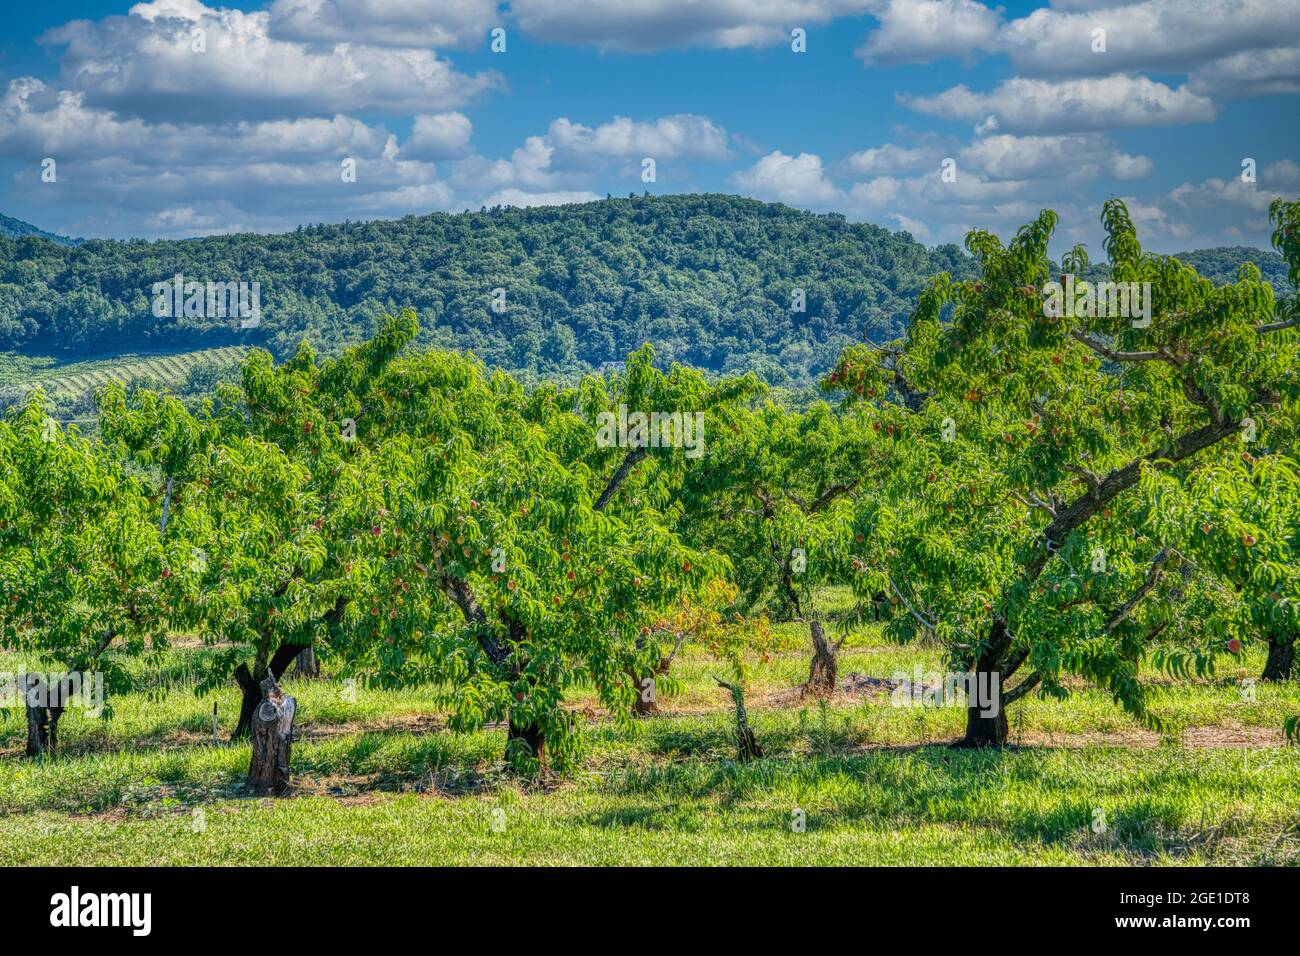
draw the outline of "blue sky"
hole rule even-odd
[[[275,0],[247,3],[79,1],[4,5],[0,24],[0,211],[57,232],[94,237],[172,237],[242,231],[280,231],[307,222],[381,218],[502,203],[545,204],[636,192],[718,191],[743,194],[910,231],[927,244],[958,240],[975,225],[1006,234],[1047,205],[1061,213],[1058,246],[1084,240],[1099,255],[1098,208],[1109,195],[1127,198],[1145,243],[1161,252],[1224,244],[1267,245],[1267,204],[1272,195],[1300,196],[1300,0],[1064,0],[991,6],[972,0],[601,0]],[[505,52],[490,50],[491,30],[505,29]],[[806,53],[791,50],[794,29],[806,30]],[[341,163],[355,161],[356,181],[343,182]],[[641,179],[644,160],[655,160],[655,182]],[[1242,162],[1254,159],[1255,181],[1242,180]],[[54,182],[42,180],[42,162],[54,159]]]

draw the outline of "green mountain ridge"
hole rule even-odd
[[[33,236],[46,239],[57,244],[75,246],[84,241],[46,231],[28,222],[0,214],[0,235],[12,239],[17,239],[26,236]]]
[[[936,272],[973,276],[973,261],[954,244],[928,249],[904,233],[737,196],[691,194],[613,198],[583,204],[408,216],[399,220],[304,226],[288,233],[225,235],[183,240],[88,240],[72,246],[40,241],[34,233],[0,240],[0,349],[51,355],[66,363],[83,354],[149,350],[194,351],[230,345],[260,345],[283,359],[304,339],[325,355],[372,334],[379,316],[411,305],[420,315],[424,345],[472,350],[489,363],[533,380],[543,376],[570,377],[617,362],[649,340],[663,361],[683,361],[715,373],[754,369],[774,384],[805,384],[833,365],[843,347],[863,336],[883,342],[902,333],[919,291]],[[232,319],[155,316],[153,286],[181,274],[186,281],[259,283],[261,324],[243,332]],[[1186,253],[1179,257],[1219,281],[1230,281],[1242,259],[1253,258],[1278,289],[1288,288],[1277,254],[1234,247]]]

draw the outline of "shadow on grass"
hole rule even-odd
[[[803,808],[809,831],[824,827],[903,831],[934,825],[991,830],[1016,842],[1060,846],[1086,855],[1117,852],[1144,859],[1161,853],[1176,857],[1215,849],[1215,843],[1197,837],[1212,830],[1216,841],[1235,836],[1260,845],[1286,831],[1282,819],[1235,820],[1216,811],[1230,805],[1240,782],[1228,771],[1211,772],[1148,750],[1145,755],[1113,750],[1085,752],[1063,748],[1016,748],[982,751],[953,750],[942,746],[883,748],[852,755],[761,760],[753,763],[677,763],[627,771],[608,780],[607,792],[629,804],[586,817],[593,827],[652,826],[681,807],[731,809],[727,826],[774,834],[788,830],[792,808]]]

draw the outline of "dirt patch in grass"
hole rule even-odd
[[[310,741],[322,740],[345,735],[369,733],[416,734],[436,732],[446,729],[446,719],[439,715],[424,713],[405,713],[380,716],[370,720],[335,723],[316,720],[307,720],[295,726],[295,740]]]
[[[902,679],[873,677],[854,672],[838,683],[832,702],[859,701],[876,701],[887,702],[897,694],[909,700],[925,698],[943,693],[943,687]],[[816,696],[804,696],[802,686],[774,690],[755,696],[753,706],[779,709],[803,705],[818,700]]]
[[[1210,725],[1185,728],[1177,740],[1178,745],[1188,749],[1215,749],[1280,748],[1287,745],[1282,728],[1265,726],[1231,727]],[[1075,749],[1099,746],[1150,749],[1160,746],[1166,741],[1162,735],[1140,728],[1117,733],[1067,733],[1055,734],[1043,731],[1011,732],[1011,743],[1016,745],[1057,747]]]

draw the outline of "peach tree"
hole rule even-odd
[[[196,690],[201,692],[234,677],[242,692],[235,737],[246,735],[266,675],[279,679],[305,647],[327,647],[361,625],[349,555],[357,550],[361,531],[338,517],[350,507],[340,499],[358,487],[351,475],[359,459],[365,468],[365,441],[354,433],[355,418],[366,404],[381,400],[372,391],[382,379],[382,370],[411,341],[417,327],[410,313],[387,321],[373,339],[320,364],[305,343],[290,360],[276,367],[269,354],[256,349],[245,359],[239,384],[221,386],[217,396],[191,412],[174,398],[110,385],[99,397],[104,435],[165,488],[166,534],[180,552],[165,574],[172,580],[171,616],[219,647]]]
[[[19,682],[27,696],[29,756],[56,749],[58,723],[75,679],[87,694],[92,683],[109,693],[127,690],[132,680],[123,658],[166,647],[169,608],[167,571],[171,556],[160,532],[161,505],[148,487],[105,447],[48,418],[42,396],[37,392],[12,419],[0,422],[0,646],[57,665],[60,673],[77,677],[26,678]]]
[[[653,674],[662,657],[655,624],[687,594],[698,592],[726,570],[723,558],[686,546],[670,526],[674,505],[643,479],[639,466],[670,456],[686,457],[686,447],[653,447],[632,438],[604,447],[593,410],[610,404],[605,385],[567,391],[544,387],[530,393],[507,375],[489,372],[472,356],[430,351],[401,358],[385,370],[378,399],[358,421],[358,430],[383,436],[360,450],[351,476],[357,487],[339,501],[338,521],[373,533],[360,536],[349,579],[369,617],[348,653],[383,681],[428,681],[440,687],[455,730],[471,730],[499,720],[507,724],[507,757],[518,767],[569,766],[580,751],[579,717],[564,701],[569,688],[586,687],[617,720],[629,718],[640,689],[636,677]],[[703,382],[679,372],[660,373],[645,353],[632,359],[613,403],[694,414],[715,398]]]
[[[1152,471],[1185,485],[1241,438],[1248,419],[1264,429],[1282,427],[1298,393],[1295,305],[1275,302],[1273,291],[1249,265],[1234,284],[1218,288],[1175,259],[1143,253],[1123,202],[1112,200],[1102,210],[1111,282],[1123,285],[1128,302],[1072,282],[1088,261],[1078,246],[1066,258],[1060,285],[1077,293],[1065,303],[1044,301],[1056,280],[1047,251],[1057,216],[1045,211],[1005,245],[988,232],[972,231],[965,244],[979,265],[980,277],[959,283],[942,274],[922,293],[902,347],[884,351],[861,346],[846,350],[834,375],[891,399],[878,410],[899,443],[897,463],[882,494],[862,498],[853,533],[862,590],[884,586],[904,609],[896,629],[942,639],[955,667],[998,689],[999,707],[969,704],[965,745],[1002,745],[1007,739],[1006,706],[1034,689],[1063,694],[1062,675],[1076,673],[1105,688],[1134,716],[1155,724],[1137,675],[1138,662],[1154,641],[1176,639],[1183,596],[1209,601],[1207,571],[1188,580],[1181,569],[1187,557],[1150,517],[1138,483]],[[1292,240],[1296,206],[1274,206],[1274,221],[1294,276],[1300,253]],[[1201,669],[1208,665],[1201,651],[1188,649]]]

